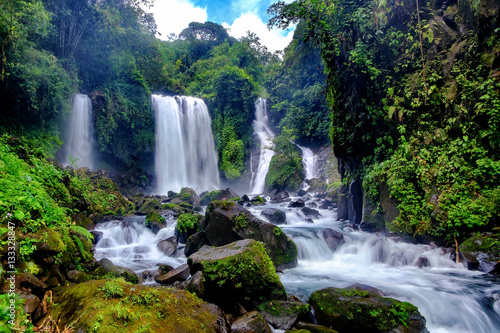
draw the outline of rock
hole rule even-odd
[[[264,205],[266,201],[263,197],[260,196],[256,196],[250,200],[251,205],[253,206],[257,206]]]
[[[309,305],[301,302],[279,301],[270,301],[262,304],[258,307],[259,311],[267,322],[276,329],[289,330],[299,318],[305,320],[309,318]]]
[[[238,195],[236,192],[229,188],[228,188],[224,190],[219,190],[208,192],[205,193],[200,199],[200,204],[203,206],[207,206],[211,201],[218,200],[218,201],[223,200],[227,200],[238,197]],[[249,199],[245,201],[250,201]]]
[[[261,220],[252,215],[249,211],[234,202],[222,201],[213,201],[207,208],[205,222],[202,228],[208,241],[208,244],[212,246],[222,246],[243,239],[253,239],[263,242],[265,247],[269,250],[269,255],[276,268],[282,269],[296,266],[297,262],[297,250],[296,246],[279,227]]]
[[[43,295],[48,286],[34,275],[28,272],[20,273],[16,278],[15,283],[15,288],[21,290],[31,290],[35,294],[41,296]]]
[[[298,322],[296,325],[297,329],[301,330],[305,330],[310,333],[338,333],[338,332],[332,329],[325,326],[313,324],[305,322]],[[284,333],[288,333],[288,330],[287,332]]]
[[[320,216],[320,214],[318,210],[311,208],[307,207],[303,207],[301,210],[307,217],[311,217],[315,219],[319,218]]]
[[[232,313],[238,303],[246,309],[251,310],[261,303],[270,300],[286,300],[286,293],[282,284],[262,243],[251,239],[245,239],[227,245],[214,248],[206,245],[188,258],[188,264],[192,275],[199,271],[203,273],[203,293],[200,297],[209,302],[217,304],[225,311]]]
[[[386,296],[386,294],[378,288],[372,287],[368,285],[357,283],[354,283],[345,288],[354,289],[360,291],[366,291],[372,294],[379,296]]]
[[[194,274],[188,282],[185,288],[185,290],[190,292],[195,295],[199,297],[203,297],[204,293],[204,286],[203,275],[201,271],[199,271]]]
[[[81,226],[82,227],[87,228],[93,224],[93,221],[86,216],[81,212],[80,212],[71,217],[73,221],[74,221],[77,226]]]
[[[306,191],[301,189],[301,191],[300,189],[297,193],[297,196],[301,197],[307,194],[307,193]]]
[[[142,276],[144,280],[148,279],[152,277],[152,273],[148,270],[145,270],[142,272]]]
[[[200,199],[199,197],[193,189],[187,187],[183,187],[180,192],[177,196],[170,200],[170,203],[175,204],[186,203],[192,206],[199,206],[200,204]]]
[[[309,186],[308,191],[310,192],[325,193],[325,192],[327,189],[327,184],[322,180],[318,178],[314,178],[312,179],[308,179],[305,181]]]
[[[177,236],[180,243],[187,243],[187,239],[192,235],[199,232],[204,219],[203,215],[187,213],[183,213],[178,216],[175,231],[175,235]]]
[[[273,331],[269,326],[266,321],[259,312],[255,311],[251,311],[236,319],[232,324],[232,329],[233,333],[272,333]]]
[[[98,231],[93,230],[89,232],[93,235],[93,238],[94,236],[93,243],[95,246],[99,241],[100,240],[101,240],[103,236],[103,232],[99,231]]]
[[[163,285],[170,284],[171,284],[177,281],[184,281],[188,278],[190,274],[189,271],[189,267],[186,263],[182,265],[165,274],[159,276],[159,277],[155,278],[155,281]]]
[[[308,217],[309,218],[305,218],[304,221],[305,222],[310,223],[314,223],[313,219]]]
[[[314,202],[309,202],[308,204],[307,202],[307,207],[314,208],[318,208],[318,205]]]
[[[150,212],[152,211],[161,209],[162,207],[161,203],[155,198],[148,198],[144,197],[143,199],[144,201],[143,202],[137,210],[136,214],[139,215],[146,215]]]
[[[125,281],[135,284],[139,283],[139,278],[135,272],[130,269],[126,267],[118,266],[114,265],[109,259],[105,258],[99,261],[100,267],[94,271],[94,275],[103,276],[107,274],[113,275],[117,277],[121,277],[125,279]]]
[[[58,300],[58,304],[52,311],[52,315],[61,321],[57,322],[63,327],[72,325],[74,332],[92,332],[99,322],[99,332],[116,332],[119,326],[123,332],[136,332],[143,331],[147,324],[151,331],[166,332],[209,332],[228,333],[232,331],[230,325],[222,310],[213,304],[209,304],[197,298],[188,292],[169,288],[156,288],[143,285],[130,285],[118,280],[94,280],[67,288]],[[132,298],[139,301],[132,302],[124,300]],[[147,320],[136,320],[136,318],[147,318]],[[120,292],[112,293],[113,289]],[[117,313],[123,314],[117,318]]]
[[[210,245],[210,243],[207,238],[204,232],[202,231],[201,231],[189,237],[186,243],[186,245],[184,249],[184,253],[187,257],[194,253],[198,251],[202,246],[206,245]]]
[[[159,231],[167,226],[166,219],[162,216],[161,216],[159,212],[158,212],[154,210],[147,213],[145,220],[145,223],[146,227],[147,227],[153,231],[156,235]]]
[[[333,201],[326,199],[325,199],[319,207],[321,209],[329,209],[333,207],[334,203]]]
[[[85,282],[91,279],[86,273],[81,271],[76,270],[72,270],[67,273],[67,276],[69,280],[74,282],[77,283]]]
[[[374,332],[399,332],[403,333],[424,332],[428,332],[425,327],[425,318],[421,316],[416,307],[410,303],[397,301],[391,298],[381,297],[366,291],[360,291],[352,289],[323,288],[312,293],[309,300],[309,304],[313,306],[318,324],[328,327],[333,327],[340,332],[351,332],[355,333]]]
[[[261,211],[261,215],[265,216],[269,221],[271,223],[279,225],[280,224],[286,224],[287,221],[285,212],[282,211],[278,209],[272,208],[268,208]]]
[[[248,195],[244,194],[241,198],[241,200],[245,202],[249,202],[250,201],[250,197],[249,199]]]
[[[284,191],[279,192],[275,190],[275,193],[271,195],[271,197],[270,202],[275,203],[280,203],[284,201],[285,199],[289,198],[289,196],[288,192]]]
[[[420,256],[417,260],[416,265],[417,267],[421,268],[426,267],[430,267],[431,265],[429,259],[425,257]]]
[[[292,208],[303,207],[305,206],[304,200],[300,199],[298,199],[289,203],[288,207]]]
[[[173,266],[166,264],[161,264],[160,266],[159,264],[158,271],[159,275],[162,275],[167,273],[173,270],[174,268]]]
[[[333,253],[340,246],[345,243],[344,237],[342,233],[333,230],[329,228],[322,230],[321,234],[323,238],[328,246],[332,251]]]
[[[158,249],[166,255],[168,256],[172,256],[177,250],[177,237],[173,236],[161,241],[157,244]]]
[[[36,311],[38,307],[39,309],[40,303],[41,303],[40,298],[35,295],[31,294],[21,293],[19,295],[20,298],[25,300],[24,305],[24,310],[27,314],[31,314]]]

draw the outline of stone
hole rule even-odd
[[[43,282],[31,273],[25,272],[20,274],[16,277],[15,284],[15,288],[20,290],[24,289],[26,290],[30,290],[34,293],[38,295],[43,295],[48,286]]]
[[[269,221],[271,223],[279,225],[280,224],[285,224],[287,223],[286,216],[285,212],[282,211],[278,209],[272,208],[267,208],[261,211],[261,215],[266,217]]]
[[[421,333],[428,332],[425,326],[426,320],[418,311],[417,307],[407,302],[401,302],[391,298],[381,297],[366,291],[362,291],[347,288],[341,289],[331,287],[318,290],[312,293],[308,303],[314,308],[316,320],[318,324],[328,327],[333,327],[340,332],[362,333],[367,332],[379,333],[394,332],[409,333],[417,332]]]
[[[297,329],[301,330],[305,330],[310,333],[338,333],[338,332],[332,329],[325,326],[310,323],[301,321],[296,324]],[[287,333],[289,332],[284,332]]]
[[[422,256],[417,259],[416,266],[420,268],[429,267],[431,266],[430,262],[428,258]]]
[[[274,300],[276,301],[270,301],[260,305],[258,309],[264,318],[270,325],[276,329],[289,330],[299,318],[305,320],[309,318],[309,305],[306,303]]]
[[[271,197],[270,202],[275,203],[280,203],[284,201],[289,198],[289,195],[287,191],[283,191],[277,192],[279,191],[273,190],[274,194],[271,195]]]
[[[89,232],[92,234],[94,238],[92,242],[95,245],[101,240],[103,236],[103,232],[99,231],[98,231],[93,230]]]
[[[320,217],[320,214],[318,210],[312,208],[306,207],[304,207],[300,210],[308,217],[310,217],[316,219]]]
[[[279,227],[261,220],[252,215],[249,211],[236,203],[225,201],[213,201],[207,208],[205,217],[205,221],[201,228],[205,235],[209,245],[214,246],[222,246],[243,239],[253,239],[263,242],[265,247],[269,250],[269,255],[276,268],[280,269],[294,267],[297,265],[297,247]]]
[[[305,204],[304,200],[300,199],[296,199],[298,200],[292,201],[290,202],[288,206],[290,208],[304,207],[305,205]]]
[[[76,270],[70,270],[72,271],[68,271],[67,276],[69,280],[74,282],[79,283],[84,282],[90,280],[90,277],[84,272]]]
[[[189,280],[185,288],[185,290],[190,292],[195,295],[199,297],[203,297],[204,293],[204,286],[203,275],[201,271],[197,271]]]
[[[145,219],[145,225],[150,229],[156,234],[162,229],[166,227],[167,227],[166,219],[162,216],[160,214],[158,211],[153,210],[153,211],[148,212]]]
[[[206,245],[210,245],[210,243],[205,234],[203,231],[201,231],[191,236],[189,236],[184,249],[184,253],[187,257],[196,252],[203,246]]]
[[[178,195],[174,197],[174,198],[170,200],[170,203],[175,204],[185,203],[190,205],[194,207],[195,206],[200,206],[200,198],[193,189],[187,187],[183,187]]]
[[[190,275],[189,271],[189,267],[186,263],[172,270],[165,274],[159,276],[159,277],[155,278],[155,281],[163,285],[170,284],[172,284],[177,281],[185,281]]]
[[[340,246],[345,243],[345,240],[343,234],[339,232],[333,230],[329,228],[322,230],[321,235],[330,249],[334,252]]]
[[[166,255],[168,256],[172,256],[177,250],[177,237],[173,236],[161,241],[157,244],[158,249]]]
[[[322,204],[318,207],[321,209],[329,209],[333,207],[334,202],[330,200],[326,199],[321,203]]]
[[[273,331],[260,313],[256,311],[247,312],[247,313],[233,321],[232,325],[232,329],[233,333],[272,333]]]
[[[297,192],[297,196],[301,197],[307,194],[307,191],[300,189],[302,190],[300,190]]]
[[[117,277],[122,277],[127,281],[131,283],[136,284],[140,282],[139,276],[135,272],[130,269],[126,267],[118,266],[114,265],[109,259],[104,258],[99,261],[100,267],[95,270],[94,274],[99,276],[103,276],[109,273]]]
[[[245,309],[252,310],[259,304],[269,300],[286,300],[286,292],[262,243],[251,239],[244,239],[224,246],[216,247],[204,246],[197,252],[188,257],[188,264],[190,268],[191,276],[201,270],[203,277],[203,295],[198,296],[207,301],[216,304],[229,313],[233,313],[237,304],[241,304]]]

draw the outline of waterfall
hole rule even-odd
[[[255,105],[255,119],[253,123],[254,132],[258,137],[260,144],[260,156],[257,170],[253,175],[250,185],[250,192],[254,194],[262,194],[264,191],[266,176],[269,170],[269,165],[274,154],[274,151],[266,148],[272,145],[270,139],[274,138],[274,134],[270,128],[269,125],[265,99],[259,98]]]
[[[302,157],[304,168],[306,172],[306,178],[304,179],[308,179],[317,178],[316,169],[316,165],[317,157],[312,151],[312,150],[306,147],[303,147],[297,144],[297,147],[301,150],[302,154]]]
[[[211,190],[219,186],[219,176],[217,164],[217,156],[211,126],[211,119],[206,106],[202,99],[182,96],[171,97],[152,95],[152,104],[155,111],[156,132],[155,139],[156,144],[155,155],[155,166],[157,182],[157,193],[166,194],[168,190],[178,191],[183,187],[188,186],[197,189],[198,191]]]
[[[76,165],[78,167],[87,167],[90,169],[95,169],[93,154],[93,133],[92,110],[91,100],[87,95],[77,94],[73,97],[72,106],[72,113],[70,117],[67,129],[65,149],[65,155],[63,164],[66,166]]]

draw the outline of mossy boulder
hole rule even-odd
[[[187,243],[187,239],[192,235],[200,231],[201,226],[203,219],[204,221],[204,216],[202,215],[187,213],[183,213],[178,215],[177,222],[175,230],[175,233],[178,238],[179,242],[183,243]]]
[[[298,322],[295,327],[299,330],[293,331],[294,332],[293,333],[298,333],[302,332],[315,333],[338,333],[338,332],[330,328],[320,325],[310,323],[306,322]],[[287,331],[284,333],[292,333],[291,331]]]
[[[170,200],[170,203],[175,204],[185,203],[190,205],[194,207],[200,205],[200,199],[196,192],[192,189],[187,187],[185,187],[181,189],[180,193]]]
[[[495,265],[500,259],[500,234],[496,233],[482,234],[477,233],[461,243],[459,247],[465,258],[477,258],[478,264],[480,270],[489,273],[494,269]]]
[[[145,220],[145,225],[150,229],[156,234],[160,230],[166,227],[167,226],[166,219],[157,211],[154,210],[147,213]]]
[[[296,266],[298,253],[296,245],[288,238],[281,228],[257,218],[239,204],[228,201],[213,201],[207,208],[205,216],[205,220],[201,228],[205,235],[209,245],[216,246],[222,246],[243,239],[252,239],[263,242],[276,268],[286,268]]]
[[[154,288],[143,285],[132,285],[119,278],[115,280],[95,280],[79,284],[65,290],[61,297],[57,301],[58,305],[52,310],[51,317],[60,319],[60,328],[72,324],[77,332],[117,332],[121,331],[136,332],[231,332],[230,326],[223,312],[216,305],[206,303],[198,299],[188,292],[178,290]]]
[[[426,320],[418,311],[417,307],[409,303],[400,301],[390,298],[384,298],[368,292],[349,288],[340,289],[331,287],[318,290],[312,293],[308,302],[314,309],[316,318],[318,324],[333,328],[340,333],[349,332],[349,333],[380,332],[409,332],[413,333],[427,332],[425,326]]]
[[[128,268],[114,265],[109,259],[105,258],[99,261],[99,266],[92,273],[93,276],[97,278],[101,278],[105,276],[113,276],[117,278],[122,278],[127,282],[135,284],[139,283],[139,277],[135,272]]]
[[[260,313],[256,311],[248,312],[242,316],[235,319],[232,324],[232,329],[233,333],[248,333],[252,332],[265,333],[272,333],[273,331]]]
[[[299,320],[305,320],[309,319],[309,304],[300,302],[290,301],[270,301],[260,305],[258,310],[269,324],[277,329],[288,330]]]
[[[266,190],[269,191],[275,190],[282,191],[286,190],[291,191],[296,191],[304,178],[305,174],[302,162],[302,158],[294,158],[293,160],[286,156],[281,154],[277,154],[272,157],[269,167],[269,171],[266,177],[265,182]]]
[[[141,215],[146,215],[152,211],[161,209],[163,207],[162,206],[159,200],[155,198],[148,197],[144,197],[144,199],[140,205],[141,206],[136,206],[137,212],[136,210],[136,214]]]
[[[261,215],[266,217],[269,221],[271,223],[279,225],[280,224],[286,224],[287,222],[286,217],[286,213],[283,211],[279,209],[271,208],[266,208],[261,211]]]
[[[225,189],[207,192],[202,195],[200,199],[200,204],[203,206],[207,206],[211,201],[218,200],[228,200],[232,198],[238,197],[237,193],[232,190],[229,188]]]
[[[201,271],[202,275],[203,286],[198,290],[203,290],[202,294],[198,296],[207,301],[215,303],[228,313],[234,313],[236,306],[240,303],[246,310],[252,310],[261,303],[271,300],[286,300],[286,292],[262,243],[251,239],[245,239],[220,247],[213,247],[205,246],[188,258],[191,276]]]

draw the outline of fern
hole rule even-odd
[[[91,242],[94,240],[94,236],[86,229],[84,227],[73,225],[71,225],[70,228],[71,232],[75,234],[80,235],[84,237],[90,242]]]

